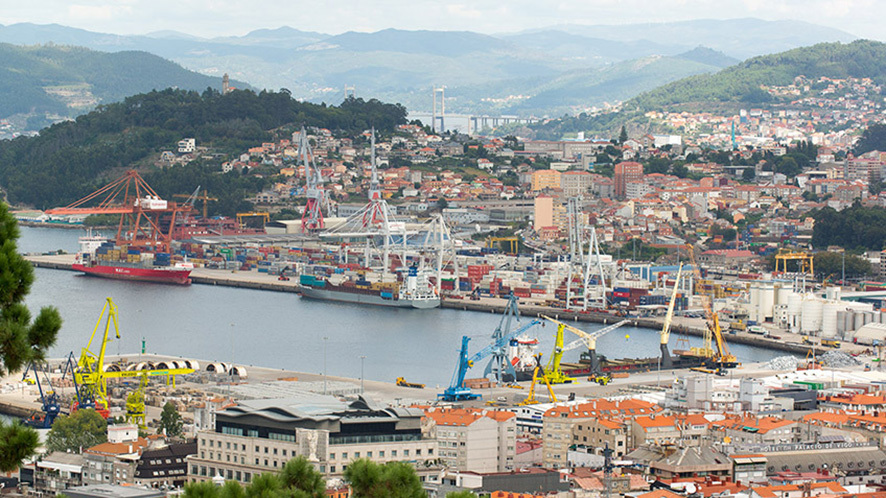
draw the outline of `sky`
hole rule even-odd
[[[217,0],[0,0],[0,23],[5,25],[23,22],[42,24],[54,23],[100,32],[120,34],[144,34],[167,29],[203,37],[243,35],[255,29],[289,26],[303,30],[334,34],[350,31],[375,31],[387,28],[440,30],[466,30],[489,34],[511,32],[560,24],[619,24],[674,21],[696,19],[724,19],[752,17],[768,20],[799,20],[840,29],[859,37],[886,40],[882,20],[886,15],[886,1],[880,0],[526,0],[453,0],[448,2],[429,0]]]

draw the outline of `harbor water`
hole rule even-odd
[[[471,337],[470,354],[487,345],[501,315],[445,309],[420,310],[388,308],[302,299],[295,294],[204,285],[179,286],[111,280],[82,276],[74,272],[38,268],[27,303],[35,314],[40,306],[54,305],[60,310],[64,324],[51,355],[58,358],[85,348],[107,296],[117,304],[121,339],[111,342],[108,353],[132,355],[139,352],[144,339],[147,353],[152,353],[316,373],[326,370],[329,376],[361,377],[361,365],[366,379],[392,382],[399,376],[434,387],[448,385],[455,367],[462,335]],[[658,356],[660,350],[657,330],[623,327],[597,340],[597,352],[611,358]],[[76,251],[81,230],[23,227],[19,247],[22,252]],[[736,344],[729,348],[743,362],[764,361],[786,353]],[[539,350],[545,363],[552,351],[556,328],[550,324],[533,329],[541,343]],[[564,354],[564,361],[578,361],[582,346]],[[587,332],[600,328],[600,324],[580,322],[573,324]],[[470,370],[468,377],[481,377],[485,361]],[[690,338],[690,345],[700,346],[701,338]],[[677,337],[672,335],[671,350],[675,349]]]

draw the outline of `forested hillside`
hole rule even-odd
[[[833,78],[855,77],[886,81],[886,44],[868,40],[859,40],[848,44],[836,43],[824,43],[771,55],[756,57],[712,74],[702,74],[688,77],[665,85],[628,101],[625,107],[652,110],[697,103],[728,102],[739,102],[750,105],[759,105],[772,102],[772,97],[765,91],[761,89],[761,85],[790,85],[796,77],[801,75],[813,80],[823,76]]]
[[[44,208],[65,205],[77,199],[136,164],[150,164],[161,150],[172,150],[178,140],[193,136],[199,145],[209,145],[215,153],[237,154],[274,137],[273,129],[283,137],[302,125],[322,127],[355,135],[372,126],[382,131],[392,130],[395,126],[406,122],[406,110],[398,104],[386,104],[375,100],[349,99],[337,107],[298,102],[287,92],[265,92],[237,91],[224,95],[211,89],[202,92],[168,89],[128,97],[122,102],[106,105],[73,121],[54,125],[35,137],[0,142],[0,184],[5,190],[10,202]],[[163,169],[152,176],[158,181],[163,181],[164,175],[179,174]],[[181,184],[179,191],[192,191],[197,185]]]
[[[648,129],[649,121],[644,115],[646,111],[663,110],[715,111],[724,107],[761,107],[781,103],[760,87],[761,85],[790,85],[797,76],[803,76],[808,80],[815,80],[823,76],[833,78],[869,78],[886,84],[886,44],[867,40],[859,40],[848,44],[838,43],[824,43],[771,55],[756,57],[712,74],[701,74],[681,79],[641,94],[625,102],[620,112],[565,117],[531,126],[537,133],[537,138],[558,139],[565,134],[581,131],[613,137],[623,125],[634,130],[656,131]]]
[[[129,95],[170,87],[195,90],[202,90],[208,87],[221,88],[221,78],[210,77],[187,70],[175,63],[145,52],[133,51],[105,53],[77,47],[50,45],[24,47],[0,43],[0,60],[4,61],[0,69],[0,119],[19,113],[70,115],[74,116],[99,104],[118,101]]]

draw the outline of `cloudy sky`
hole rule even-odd
[[[793,19],[839,28],[860,37],[885,40],[886,34],[881,22],[886,14],[886,2],[879,0],[547,0],[454,0],[447,2],[430,0],[218,0],[0,0],[0,25],[20,22],[55,23],[101,32],[123,34],[141,34],[163,30],[175,30],[203,37],[242,35],[254,29],[279,27],[285,25],[304,30],[335,34],[347,31],[374,31],[387,28],[445,30],[468,30],[486,33],[510,32],[565,23],[584,24],[617,24],[710,18],[719,19],[753,17],[770,20]]]

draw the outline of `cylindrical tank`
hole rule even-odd
[[[836,286],[826,287],[826,299],[829,301],[837,301],[841,300],[841,288]]]
[[[810,334],[820,332],[822,325],[823,301],[813,296],[806,296],[803,301],[801,308],[802,309],[801,324],[801,332]]]
[[[760,321],[764,321],[773,316],[773,310],[775,303],[775,290],[774,285],[770,284],[763,287],[761,290],[759,308],[760,306]]]
[[[832,338],[842,334],[844,331],[838,327],[838,315],[844,307],[841,302],[825,302],[822,308],[822,317],[821,336],[827,338]]]
[[[790,297],[794,293],[791,287],[785,286],[780,285],[775,288],[775,304],[787,304]]]
[[[788,296],[787,307],[787,317],[788,327],[790,331],[795,332],[799,330],[800,324],[800,318],[802,310],[802,306],[803,296],[798,293],[793,293]]]

